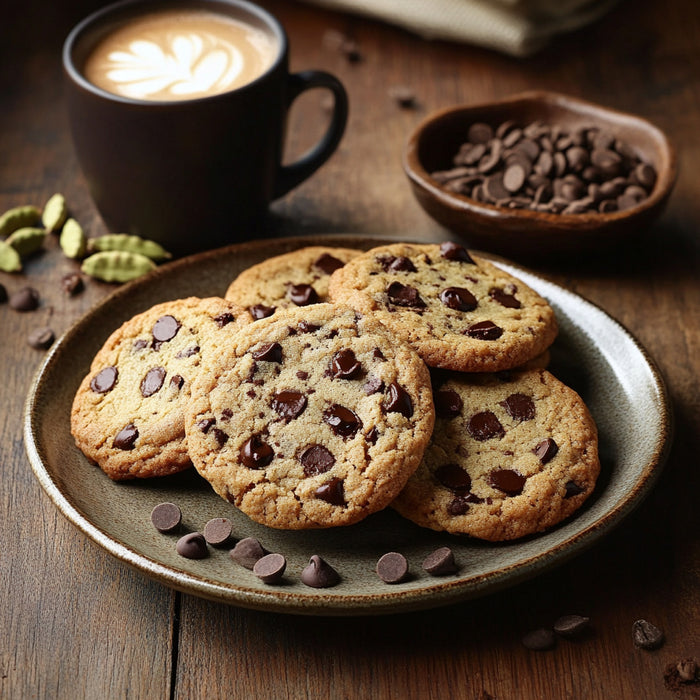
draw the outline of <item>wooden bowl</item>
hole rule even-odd
[[[561,94],[540,91],[524,93],[486,104],[461,106],[445,109],[425,119],[410,136],[404,155],[404,168],[417,200],[429,215],[448,229],[463,238],[470,246],[518,258],[538,258],[599,250],[636,236],[661,214],[678,175],[675,151],[662,131],[644,119]],[[596,126],[608,131],[629,145],[640,159],[654,166],[657,174],[656,181],[649,195],[632,208],[606,213],[567,214],[510,208],[480,202],[467,196],[449,191],[429,174],[452,168],[454,156],[467,138],[468,127],[475,122],[485,122],[494,128],[511,119],[523,127],[537,120],[550,125],[559,124],[569,132],[577,128]]]

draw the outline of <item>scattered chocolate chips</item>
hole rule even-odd
[[[338,404],[333,404],[323,412],[323,418],[324,422],[331,426],[333,433],[344,438],[349,438],[354,437],[358,430],[362,427],[362,423],[359,417],[353,411]]]
[[[452,550],[447,546],[439,548],[428,555],[423,561],[422,568],[428,573],[434,576],[441,576],[455,573],[458,569]]]
[[[546,438],[538,443],[533,450],[534,454],[539,458],[542,464],[546,464],[554,458],[558,452],[558,446],[553,438]]]
[[[116,367],[111,366],[102,369],[97,374],[93,376],[90,382],[90,387],[93,392],[98,393],[106,393],[113,389],[116,384],[118,377],[118,371]]]
[[[406,579],[409,569],[408,561],[403,555],[397,552],[388,552],[379,559],[376,565],[376,573],[382,581],[388,584],[394,584],[399,583]]]
[[[153,525],[159,532],[167,534],[176,531],[180,526],[182,517],[181,510],[176,504],[168,502],[158,504],[154,507],[151,513],[151,520]]]
[[[278,415],[288,421],[296,418],[303,413],[307,405],[307,399],[305,395],[298,391],[290,390],[286,390],[275,393],[272,398],[271,407]]]
[[[40,301],[39,293],[36,289],[27,286],[20,289],[14,293],[9,297],[9,307],[19,312],[27,312],[35,310],[38,308]]]
[[[341,379],[351,379],[355,378],[361,373],[362,369],[361,363],[357,359],[352,349],[344,348],[334,353],[331,359],[330,368],[331,374],[334,378]]]
[[[124,450],[126,451],[134,449],[135,443],[139,436],[139,431],[133,423],[129,423],[125,427],[121,429],[115,437],[113,443],[113,448]]]
[[[471,437],[478,441],[483,441],[495,438],[502,438],[505,434],[505,430],[494,413],[490,411],[484,411],[475,414],[471,417],[467,425],[467,429]]]
[[[264,441],[260,435],[254,435],[248,439],[241,449],[240,456],[242,462],[247,468],[254,469],[261,469],[270,464],[274,456],[273,449]]]
[[[268,553],[261,545],[257,539],[250,537],[246,537],[237,542],[233,549],[230,550],[229,555],[234,561],[248,569],[252,570],[256,562]]]
[[[463,407],[463,401],[457,392],[448,389],[434,392],[434,402],[436,413],[440,418],[451,418],[459,415]]]
[[[248,307],[248,311],[249,311],[254,320],[259,320],[270,316],[275,313],[276,307],[272,306],[268,306],[261,304],[258,304]]]
[[[48,327],[40,327],[29,333],[27,341],[31,348],[43,350],[48,349],[53,343],[55,339],[55,335],[52,329]]]
[[[282,363],[282,348],[280,344],[276,342],[266,343],[262,345],[256,350],[251,353],[254,360],[273,362],[278,363]]]
[[[409,394],[401,385],[394,381],[389,385],[387,402],[385,404],[385,410],[388,412],[397,412],[409,419],[413,414],[413,403]]]
[[[304,306],[316,303],[319,301],[318,294],[310,284],[299,284],[295,285],[289,284],[287,291],[287,296],[292,302],[298,306]]]
[[[179,539],[176,545],[176,551],[181,556],[190,559],[202,559],[207,557],[209,553],[206,541],[203,535],[198,532],[193,532],[185,535]]]
[[[464,332],[464,334],[476,339],[483,340],[495,340],[501,337],[503,333],[503,329],[498,326],[490,320],[486,320],[472,324]]]
[[[538,628],[529,632],[522,637],[522,643],[527,649],[537,651],[545,651],[553,649],[556,645],[556,636],[552,630],[545,628]]]
[[[443,258],[452,261],[467,262],[465,263],[476,264],[467,251],[463,246],[453,242],[449,241],[441,243],[440,247],[440,253]]]
[[[553,626],[554,632],[566,638],[573,639],[583,636],[590,628],[590,617],[575,615],[567,615],[559,617],[555,622]]]
[[[515,393],[507,397],[501,404],[512,418],[519,421],[532,420],[535,416],[535,405],[532,399],[528,396],[521,393]]]
[[[209,520],[205,525],[203,533],[205,539],[207,543],[213,546],[225,546],[230,540],[232,532],[232,524],[229,519],[220,517]]]
[[[471,292],[464,288],[450,287],[441,291],[439,295],[440,301],[446,306],[451,309],[461,311],[472,311],[477,307],[478,301]]]
[[[303,570],[301,576],[301,580],[305,585],[315,588],[324,588],[336,586],[340,581],[340,577],[337,571],[318,555],[312,555],[308,564]]]
[[[508,469],[492,470],[488,477],[488,481],[491,486],[509,496],[515,496],[522,493],[526,481],[526,477],[513,470]]]
[[[444,486],[454,492],[460,494],[465,494],[471,489],[471,479],[468,473],[461,467],[454,463],[448,463],[442,465],[435,470],[435,478]]]
[[[303,467],[305,476],[309,477],[324,473],[330,470],[335,463],[335,457],[327,448],[319,444],[314,444],[306,447],[299,456],[299,460]]]
[[[140,391],[143,397],[146,398],[151,396],[159,391],[163,385],[166,374],[166,370],[162,367],[155,367],[148,370],[148,371],[143,378],[140,385]]]
[[[61,280],[61,285],[65,293],[71,296],[77,295],[84,290],[84,282],[82,276],[76,272],[72,272],[63,276]]]
[[[314,494],[317,498],[323,500],[332,505],[345,506],[346,504],[344,493],[344,484],[342,479],[336,477],[315,489]]]
[[[410,308],[425,308],[426,306],[417,289],[408,285],[404,285],[399,282],[395,281],[388,286],[386,291],[390,301],[395,305]]]
[[[270,553],[257,560],[253,566],[253,573],[266,584],[273,585],[280,582],[284,574],[286,567],[286,559],[282,554],[276,553]]]
[[[632,630],[633,640],[636,647],[648,650],[654,650],[659,648],[663,645],[665,638],[663,631],[651,623],[644,619],[639,619],[633,623]]]
[[[325,274],[330,275],[336,270],[341,268],[345,265],[342,261],[328,253],[323,253],[312,265]]]
[[[170,315],[164,315],[156,321],[152,329],[152,335],[154,340],[159,343],[167,342],[173,339],[177,334],[180,328],[180,324],[177,319]]]

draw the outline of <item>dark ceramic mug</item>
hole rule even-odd
[[[106,225],[112,232],[127,232],[158,241],[177,255],[249,238],[264,219],[270,202],[280,197],[312,175],[334,152],[343,134],[347,119],[347,95],[341,83],[330,74],[313,70],[290,74],[288,67],[288,42],[284,29],[274,17],[260,7],[241,0],[128,0],[101,9],[80,22],[64,41],[63,56],[67,106],[76,153],[91,194]],[[274,39],[278,50],[270,68],[242,87],[207,97],[174,101],[152,101],[120,96],[97,87],[84,76],[84,62],[100,38],[110,28],[137,14],[167,8],[194,8],[222,14],[261,29]],[[334,95],[334,108],[327,129],[316,145],[292,164],[282,165],[287,113],[295,98],[310,88],[325,88]]]

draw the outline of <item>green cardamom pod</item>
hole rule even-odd
[[[65,222],[68,214],[66,201],[63,195],[56,193],[46,202],[42,215],[42,223],[48,232],[56,232],[60,230]]]
[[[41,211],[36,207],[32,205],[25,205],[12,208],[0,215],[0,237],[8,236],[16,230],[24,227],[33,226],[40,222],[41,218]]]
[[[91,255],[82,262],[81,269],[87,275],[106,282],[114,282],[121,283],[135,279],[154,269],[156,265],[151,259],[141,254],[122,251],[101,251]]]
[[[87,250],[87,240],[83,230],[79,223],[73,217],[66,220],[61,232],[59,240],[59,244],[64,254],[68,257],[74,259],[79,259],[83,257]]]
[[[90,239],[89,244],[89,250],[94,251],[122,251],[140,254],[157,261],[167,259],[172,257],[170,253],[157,242],[139,237],[140,236],[121,233],[109,234]]]
[[[6,239],[6,243],[12,246],[18,253],[22,257],[30,255],[41,248],[47,233],[43,228],[29,227],[25,227],[16,230]]]
[[[19,253],[10,245],[4,241],[0,241],[0,270],[7,272],[19,272],[22,268],[21,259]]]

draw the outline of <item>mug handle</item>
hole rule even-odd
[[[315,70],[308,70],[289,75],[287,110],[302,92],[314,88],[326,88],[334,94],[334,106],[331,121],[321,140],[294,163],[280,167],[275,185],[274,198],[281,197],[310,176],[333,154],[345,130],[348,114],[348,100],[346,91],[338,79],[326,72]]]

